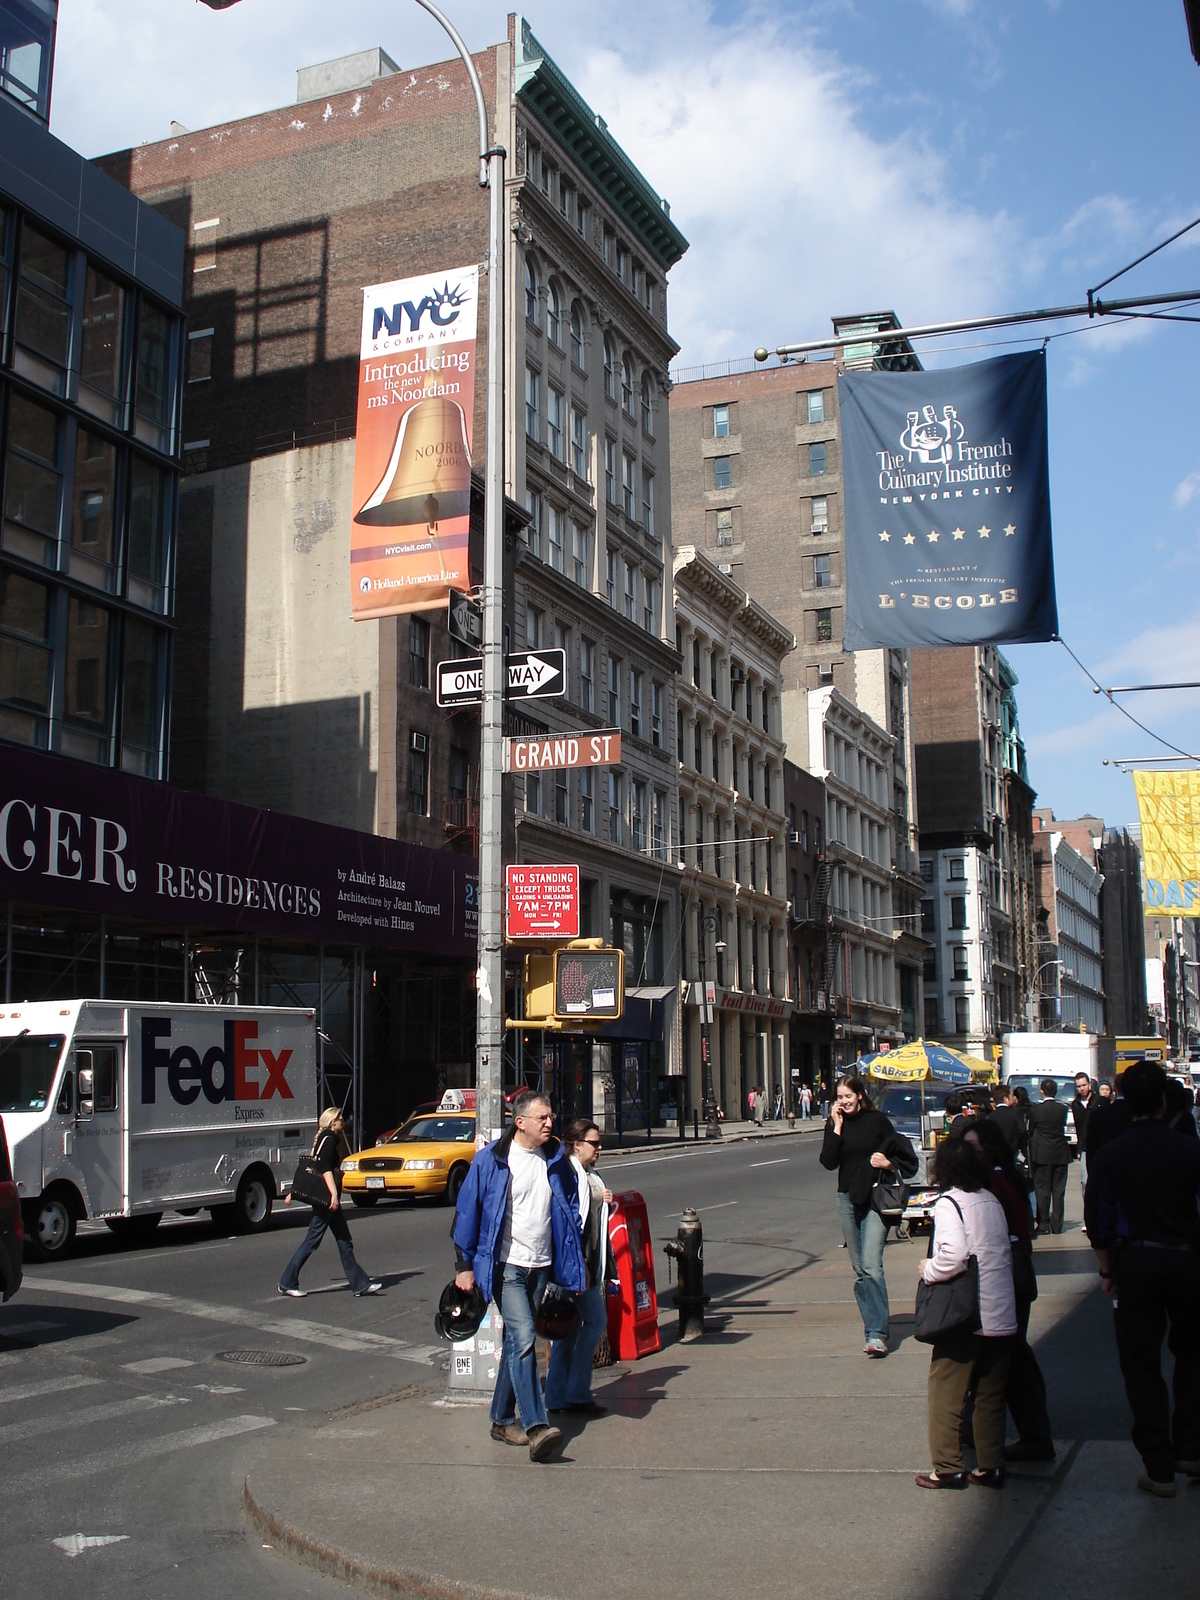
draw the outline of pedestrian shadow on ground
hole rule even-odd
[[[683,1363],[646,1369],[635,1369],[603,1386],[598,1396],[611,1415],[640,1420],[648,1416],[656,1403],[666,1397],[668,1383],[690,1370]],[[563,1413],[554,1420],[570,1438],[581,1431],[589,1419],[570,1413]]]

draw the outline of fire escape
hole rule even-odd
[[[832,993],[833,979],[842,940],[842,932],[831,916],[829,903],[833,866],[824,854],[819,860],[812,897],[808,907],[808,915],[800,919],[801,926],[814,927],[824,940],[822,973],[818,997],[818,1008],[833,1013]]]

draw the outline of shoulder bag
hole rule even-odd
[[[886,1152],[892,1161],[892,1168],[880,1170],[871,1192],[870,1205],[888,1226],[902,1222],[909,1198],[909,1187],[905,1179],[915,1175],[919,1167],[918,1159],[909,1141],[901,1135],[895,1133],[889,1141]]]
[[[293,1198],[319,1209],[328,1209],[330,1198],[323,1171],[315,1156],[317,1139],[312,1151],[300,1156],[290,1190]]]
[[[962,1272],[945,1281],[919,1284],[916,1297],[914,1337],[919,1342],[930,1344],[956,1336],[978,1332],[981,1326],[978,1265],[977,1257],[970,1255]],[[946,1196],[962,1218],[962,1212],[956,1201]],[[928,1254],[932,1254],[933,1240],[931,1236]]]

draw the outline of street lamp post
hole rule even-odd
[[[703,1113],[706,1125],[706,1139],[718,1139],[722,1137],[717,1102],[714,1092],[710,1040],[711,1013],[707,998],[706,965],[707,934],[711,931],[719,934],[713,947],[717,955],[723,954],[727,947],[724,939],[720,937],[721,923],[716,913],[707,913],[699,919],[699,962],[702,997],[701,1004],[701,1028]]]
[[[500,1132],[502,1120],[502,1078],[504,1035],[502,807],[503,703],[504,677],[503,642],[504,264],[505,148],[490,141],[485,95],[473,60],[458,32],[432,0],[415,0],[446,30],[464,62],[475,96],[479,122],[479,183],[489,189],[488,303],[484,560],[483,694],[481,724],[476,1078],[477,1094],[477,1135],[487,1140]]]

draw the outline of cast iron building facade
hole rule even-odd
[[[1034,811],[1034,852],[1039,933],[1040,967],[1045,968],[1039,1002],[1042,1029],[1105,1033],[1100,901],[1102,875],[1095,867],[1090,849],[1086,854],[1074,847],[1048,811]]]
[[[789,1030],[791,1107],[795,1109],[795,1095],[803,1082],[814,1086],[829,1082],[833,1031],[829,983],[831,977],[829,955],[835,937],[829,898],[831,867],[825,848],[826,792],[820,779],[786,758],[783,767],[786,814],[786,853],[792,1012]]]
[[[744,1114],[746,1093],[754,1086],[766,1091],[769,1105],[788,1093],[792,1001],[789,975],[784,750],[780,717],[781,662],[793,645],[793,636],[694,546],[675,550],[673,583],[677,647],[683,664],[677,691],[678,807],[676,834],[683,900],[682,978],[689,984],[684,1036],[688,1081],[687,1109],[701,1107],[702,1078],[699,980],[716,982],[716,1006],[710,1032],[714,1094],[727,1116]]]

